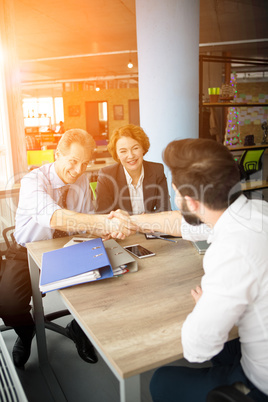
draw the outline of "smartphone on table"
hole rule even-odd
[[[124,249],[128,251],[135,256],[139,258],[144,258],[152,256],[153,256],[156,254],[151,251],[138,244],[133,244],[135,245],[125,246]]]
[[[160,232],[156,232],[152,233],[145,233],[146,240],[147,239],[156,239],[158,238],[167,239],[171,238],[172,239],[174,238],[175,239],[179,237],[182,237],[180,236],[175,236]]]

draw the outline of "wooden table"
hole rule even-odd
[[[83,329],[98,351],[120,382],[120,402],[140,402],[140,374],[146,371],[177,360],[183,357],[181,341],[181,328],[186,316],[193,310],[194,304],[189,291],[199,283],[203,274],[202,263],[202,258],[190,242],[178,239],[177,243],[156,239],[146,240],[144,235],[139,234],[118,242],[123,246],[139,243],[155,252],[156,256],[138,260],[139,271],[135,273],[130,273],[118,278],[84,284],[64,289],[59,292],[68,309]],[[27,244],[33,291],[34,315],[35,315],[39,361],[44,373],[55,385],[56,380],[50,370],[47,356],[42,303],[38,286],[39,273],[37,268],[41,268],[41,260],[43,252],[52,250],[63,246],[70,238],[61,238],[57,239],[37,242]],[[54,391],[57,402],[65,399]]]
[[[12,197],[18,195],[20,190],[20,183],[16,183],[11,187],[1,187],[0,190],[0,199],[3,199]]]

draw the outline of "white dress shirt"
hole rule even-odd
[[[124,170],[129,191],[132,209],[133,214],[135,215],[140,214],[145,212],[144,204],[143,189],[144,169],[143,165],[142,167],[142,171],[140,177],[136,186],[135,187],[132,183],[132,178],[124,167],[123,166]]]
[[[205,254],[203,263],[205,272],[201,284],[203,293],[192,312],[187,318],[182,327],[182,342],[185,358],[192,362],[202,362],[208,360],[219,353],[228,339],[228,334],[234,325],[238,325],[242,354],[241,364],[248,379],[263,392],[268,394],[268,257],[268,203],[260,200],[249,200],[242,194],[223,214],[219,219],[208,237],[208,241],[211,245]]]
[[[16,214],[16,226],[14,235],[17,242],[23,246],[28,242],[50,239],[53,238],[54,231],[50,226],[51,217],[56,210],[61,208],[58,204],[61,194],[60,188],[67,185],[60,179],[55,170],[54,163],[46,164],[37,169],[35,169],[22,178],[18,208]],[[93,213],[93,207],[89,187],[89,181],[85,173],[77,179],[74,184],[69,185],[69,189],[66,202],[69,210],[82,213]]]

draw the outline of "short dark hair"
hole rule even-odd
[[[171,142],[164,151],[163,157],[164,161],[170,169],[172,174],[172,181],[183,197],[187,195],[202,202],[208,207],[213,210],[220,210],[225,209],[241,194],[240,177],[240,173],[239,168],[230,151],[223,145],[212,140],[206,139],[185,139]]]

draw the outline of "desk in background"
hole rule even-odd
[[[38,150],[34,151],[27,151],[27,156],[30,155],[36,155],[37,159],[33,160],[36,167],[40,166],[45,163],[49,163],[54,162],[54,156],[52,161],[52,159],[47,160],[47,156],[53,155],[54,151],[52,150]],[[114,159],[111,157],[107,158],[96,159],[95,161],[90,162],[87,167],[86,172],[96,172],[102,168],[106,166],[108,166],[115,163]],[[46,159],[42,159],[41,157],[43,154]],[[30,163],[28,164],[32,164],[34,163]]]
[[[241,151],[255,149],[266,149],[268,148],[268,144],[256,144],[258,145],[248,146],[241,146],[243,145],[235,146],[230,146],[226,147],[232,152],[233,151]]]
[[[20,183],[16,183],[11,187],[1,187],[0,190],[0,199],[3,199],[12,197],[17,196],[19,195],[20,187]]]
[[[90,162],[88,166],[87,167],[86,171],[89,172],[95,172],[105,167],[113,164],[116,163],[112,157],[108,157],[110,158],[104,158],[98,159],[95,161]]]
[[[157,256],[138,260],[139,271],[135,273],[129,273],[121,277],[70,287],[59,291],[64,302],[71,313],[81,326],[109,367],[120,382],[120,402],[140,402],[140,374],[144,372],[180,359],[183,355],[180,335],[182,325],[186,317],[193,309],[194,303],[189,291],[200,283],[203,274],[202,263],[202,258],[190,242],[180,239],[175,243],[157,239],[151,240],[146,240],[143,234],[139,234],[118,242],[123,246],[138,243],[155,252]],[[42,320],[43,315],[42,302],[38,285],[39,271],[43,252],[52,250],[63,246],[70,238],[61,238],[52,240],[31,243],[27,245],[32,282],[40,368],[44,367],[47,374],[49,362],[47,356],[44,326]],[[105,377],[102,384],[105,388]]]
[[[257,180],[253,181],[249,181],[243,182],[241,183],[241,187],[243,192],[247,192],[259,190],[263,190],[268,188],[268,181],[266,180]]]
[[[91,182],[97,181],[97,179],[99,170],[105,167],[113,164],[116,163],[112,157],[110,157],[106,158],[96,159],[96,160],[91,162],[87,167],[86,171],[88,175],[90,183]]]

